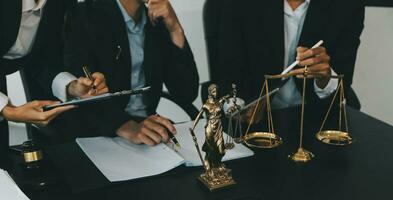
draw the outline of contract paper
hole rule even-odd
[[[124,139],[118,137],[114,138],[102,137],[98,137],[94,138],[78,138],[76,141],[83,151],[108,180],[112,182],[136,179],[160,174],[170,170],[184,163],[184,159],[169,147],[164,144],[160,144],[153,147],[145,145],[139,145],[130,143]]]
[[[160,174],[166,172],[183,164],[187,166],[201,166],[202,164],[197,152],[195,145],[189,131],[192,126],[193,122],[189,122],[175,125],[177,132],[176,136],[182,148],[176,150],[172,149],[171,145],[161,144],[153,147],[145,145],[141,145],[133,144],[119,137],[113,138],[104,137],[86,138],[78,138],[76,141],[83,151],[107,179],[112,182],[136,179]],[[223,160],[225,161],[252,156],[254,153],[242,144],[236,144],[234,149],[228,150]],[[195,133],[198,138],[199,147],[201,148],[204,142],[204,128],[206,121],[202,119],[199,124],[195,129]],[[201,153],[204,157],[204,152]]]

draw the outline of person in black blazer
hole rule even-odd
[[[193,55],[185,37],[183,30],[168,0],[150,0],[146,7],[142,0],[99,0],[86,1],[77,5],[70,18],[70,25],[67,29],[65,58],[67,65],[74,69],[73,73],[80,74],[79,66],[88,65],[92,70],[101,72],[105,75],[107,84],[110,92],[132,89],[133,81],[144,79],[144,86],[151,86],[151,92],[138,97],[135,101],[129,97],[124,97],[87,106],[83,114],[87,116],[93,110],[100,110],[100,114],[93,114],[86,118],[88,124],[95,124],[95,135],[120,136],[132,142],[154,145],[168,140],[167,130],[176,134],[174,126],[165,118],[155,114],[164,83],[171,96],[182,102],[192,102],[198,96],[199,79]],[[137,101],[142,101],[144,114],[138,113],[128,109],[137,104]],[[144,74],[134,75],[137,71],[144,71]],[[134,47],[139,44],[143,47]]]
[[[225,90],[229,90],[230,83],[237,83],[239,90],[239,95],[248,101],[258,96],[264,80],[264,75],[271,74],[280,74],[286,66],[290,65],[295,59],[300,60],[299,68],[292,71],[301,74],[305,65],[309,65],[309,70],[321,74],[314,80],[309,80],[307,84],[306,99],[307,103],[315,103],[322,102],[335,92],[331,91],[322,98],[318,95],[315,88],[318,84],[321,90],[328,85],[332,86],[329,76],[332,73],[343,74],[347,100],[347,105],[360,109],[360,102],[351,88],[357,51],[360,43],[360,37],[364,24],[364,6],[361,0],[350,0],[346,1],[334,0],[251,0],[244,3],[232,0],[228,0],[223,3],[222,21],[220,26],[219,57],[218,73],[215,80]],[[323,46],[314,50],[310,50],[304,47],[310,48],[320,40],[324,40]],[[302,81],[298,79],[293,79],[296,84],[294,90],[302,91]],[[298,20],[298,24],[294,25],[293,20]],[[295,31],[290,32],[293,28]]]
[[[54,118],[61,113],[75,107],[69,106],[59,108],[46,112],[42,112],[42,107],[48,105],[56,103],[52,93],[52,82],[58,74],[64,70],[63,63],[63,38],[64,20],[67,9],[75,5],[75,0],[40,0],[36,1],[32,0],[0,0],[0,99],[0,144],[2,150],[8,148],[8,125],[7,121],[22,122],[37,124],[41,126],[45,126]],[[22,70],[28,83],[30,93],[33,99],[42,99],[39,101],[29,102],[21,106],[13,106],[6,95],[7,93],[6,76],[19,70]],[[81,78],[73,82],[74,90],[68,90],[79,96],[87,94],[90,90],[91,81]],[[100,87],[106,87],[102,74],[96,74],[97,80],[94,84]],[[107,91],[97,91],[97,93],[104,93]]]

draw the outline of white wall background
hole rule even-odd
[[[362,43],[359,50],[353,86],[361,101],[362,105],[362,111],[393,125],[393,58],[393,8],[383,8],[367,7],[366,12],[365,29],[362,36]],[[185,30],[187,38],[194,53],[195,59],[197,63],[201,82],[209,81],[209,75],[207,61],[206,47],[204,37],[202,17],[202,11],[204,0],[171,0],[173,6],[177,12],[179,18]],[[23,91],[20,85],[20,80],[17,73],[7,78],[11,98],[16,105],[24,104],[25,100]],[[169,117],[173,117],[175,121],[188,120],[184,114],[178,115],[180,111],[164,100],[160,105],[158,112],[164,114]],[[23,142],[26,137],[21,129],[20,125],[12,124],[12,130],[11,143],[15,144]],[[197,107],[201,107],[201,100],[198,98],[194,103]]]
[[[387,8],[367,7],[366,10],[365,29],[361,38],[362,42],[359,49],[355,71],[353,86],[359,97],[362,104],[362,111],[393,125],[393,8]]]

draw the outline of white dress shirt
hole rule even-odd
[[[302,32],[304,22],[310,2],[312,0],[307,0],[294,10],[293,10],[287,1],[288,0],[284,0],[284,25],[285,47],[284,66],[288,66],[290,63],[294,62],[297,54],[296,48],[298,47],[298,43]],[[285,85],[281,87],[278,93],[272,100],[272,106],[275,108],[282,108],[294,106],[301,104],[301,95],[299,91],[296,86],[295,81],[292,76],[286,83]],[[322,89],[318,87],[314,80],[314,90],[319,98],[322,99],[329,97],[335,90],[338,84],[338,79],[330,79],[330,80],[326,87]],[[331,68],[332,75],[336,75],[336,74]]]
[[[37,3],[33,0],[22,0],[22,12],[21,21],[18,33],[15,43],[3,57],[3,58],[8,59],[15,59],[20,58],[30,53],[31,49],[33,45],[41,17],[43,8],[47,0],[41,0]],[[7,96],[0,92],[0,111],[2,111],[4,107],[8,104],[9,99]],[[0,122],[2,119],[0,115]]]
[[[39,0],[36,4],[35,0],[22,0],[22,12],[21,21],[17,37],[15,43],[3,57],[3,58],[11,60],[21,58],[29,54],[33,46],[35,39],[37,31],[39,27],[40,22],[46,0]],[[65,87],[72,81],[76,79],[75,77],[68,73],[63,72],[56,76],[52,84],[52,90],[54,91],[54,95],[63,101],[66,100]],[[0,113],[7,104],[8,104],[9,100],[7,96],[0,92]],[[0,122],[2,119],[0,115]]]

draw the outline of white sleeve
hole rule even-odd
[[[67,93],[66,88],[68,84],[77,79],[76,77],[71,74],[67,72],[61,72],[56,76],[52,82],[52,91],[53,95],[59,99],[64,102],[67,101]]]
[[[9,101],[9,98],[7,96],[0,92],[0,112],[4,109],[5,105],[6,107]],[[3,118],[0,114],[0,121],[4,120],[3,119]]]
[[[316,81],[314,81],[314,90],[317,95],[320,99],[324,99],[328,97],[337,89],[338,83],[338,79],[334,78],[331,78],[325,88],[322,89],[317,86]],[[335,71],[331,68],[331,74],[332,76],[336,76],[337,75]]]

